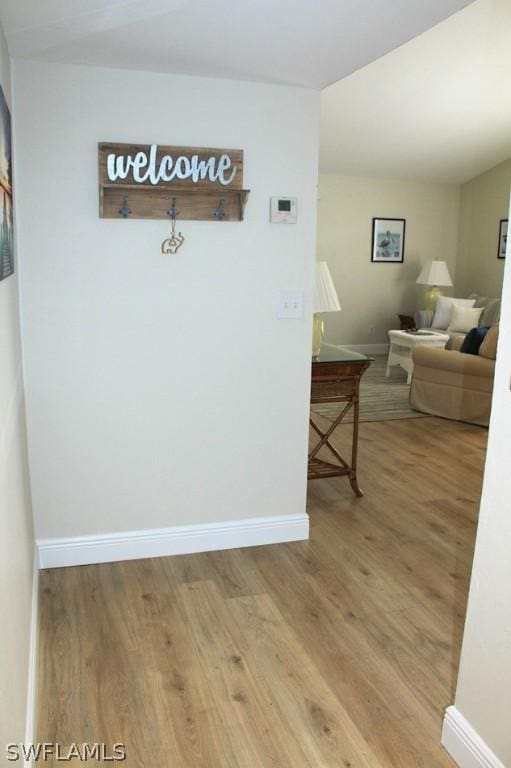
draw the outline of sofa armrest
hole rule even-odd
[[[413,352],[413,358],[414,366],[430,368],[469,375],[493,378],[495,366],[495,361],[476,355],[472,355],[453,350],[446,350],[424,347],[417,347]]]
[[[433,312],[429,310],[419,310],[414,313],[414,319],[416,328],[430,328],[432,324],[433,316]]]

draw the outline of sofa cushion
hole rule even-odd
[[[485,358],[492,360],[496,359],[499,326],[499,324],[492,326],[486,335],[479,349],[479,356]]]
[[[472,299],[476,300],[475,301],[474,307],[481,308],[479,307],[484,308],[490,300],[488,297],[483,296],[479,295],[476,293],[472,293],[466,298]]]
[[[454,349],[459,351],[462,343],[466,335],[465,333],[456,333],[458,332],[448,333],[446,329],[433,328],[428,329],[429,330],[434,331],[438,333],[445,334],[449,334],[449,340],[444,347],[449,350]]]
[[[450,319],[453,304],[468,307],[473,307],[476,299],[470,299],[456,298],[440,296],[437,300],[433,319],[431,326],[443,330],[447,329]]]
[[[489,299],[482,313],[480,321],[480,325],[489,326],[496,325],[500,319],[501,299]]]
[[[459,334],[451,334],[445,348],[449,350],[460,351],[466,337],[466,334]]]
[[[451,318],[447,329],[447,333],[452,333],[456,332],[461,333],[467,333],[473,328],[478,326],[483,309],[461,306],[454,304],[451,310]]]

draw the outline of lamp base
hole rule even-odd
[[[313,316],[313,324],[312,347],[312,356],[314,357],[319,355],[321,346],[323,342],[325,331],[325,325],[324,320],[317,312]]]
[[[434,286],[425,292],[426,309],[430,311],[434,312],[438,297],[444,295],[438,286]]]

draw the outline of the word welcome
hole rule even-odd
[[[149,182],[153,185],[163,182],[170,182],[176,179],[183,180],[191,179],[194,184],[207,179],[211,182],[218,182],[225,186],[231,184],[237,172],[237,167],[233,166],[230,156],[222,153],[218,158],[211,156],[206,159],[200,160],[198,154],[177,156],[174,160],[171,155],[165,154],[158,160],[158,148],[157,144],[152,144],[148,153],[144,151],[139,151],[133,155],[126,155],[111,153],[107,155],[107,172],[109,181],[125,180],[131,172],[134,181],[141,184]]]

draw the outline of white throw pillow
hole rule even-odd
[[[453,304],[452,309],[450,322],[446,332],[451,333],[457,332],[462,333],[467,333],[474,328],[478,326],[483,309],[484,308],[470,308]]]
[[[452,307],[456,305],[468,307],[473,307],[475,303],[475,299],[454,298],[441,296],[437,299],[435,311],[431,327],[443,330],[447,329],[450,322]]]

